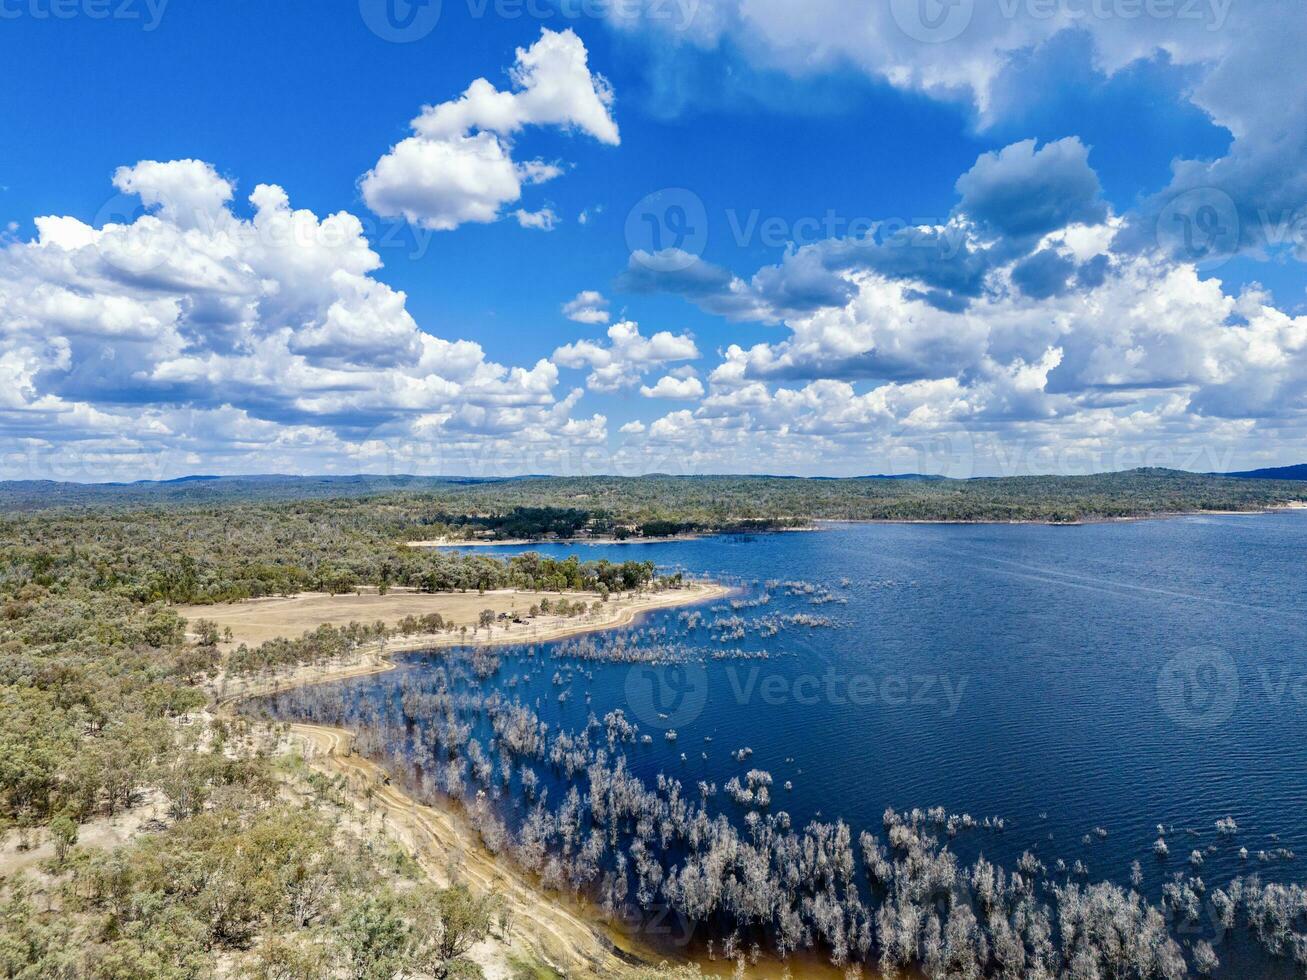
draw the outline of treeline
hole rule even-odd
[[[325,624],[303,634],[297,638],[276,638],[253,647],[243,643],[229,655],[226,661],[226,671],[236,677],[258,672],[345,660],[355,655],[361,646],[378,641],[391,635],[393,631],[382,622],[370,624],[352,623],[342,627]],[[444,629],[444,623],[441,619],[437,628]]]
[[[503,589],[626,591],[651,583],[655,574],[652,563],[564,560],[530,554],[503,559],[486,555],[405,547],[404,529],[413,519],[400,503],[350,501],[170,509],[32,512],[0,519],[0,596],[12,595],[26,585],[122,596],[134,602],[204,603],[311,592],[347,593],[366,585],[384,589],[400,586],[433,592]]]
[[[572,508],[514,506],[500,512],[463,514],[442,512],[423,526],[440,537],[453,541],[475,538],[479,540],[565,540],[599,538],[612,538],[620,541],[643,538],[659,538],[702,533],[752,533],[776,530],[799,523],[796,519],[778,517],[739,519],[688,519],[665,517],[618,516],[608,510],[587,510]]]
[[[230,515],[255,504],[288,519],[311,514],[334,525],[396,541],[415,538],[487,536],[493,538],[651,537],[690,532],[763,530],[802,525],[814,519],[996,521],[1068,521],[1133,517],[1204,510],[1253,510],[1307,499],[1307,485],[1293,481],[1221,477],[1163,469],[1140,469],[1107,474],[973,479],[901,478],[812,479],[744,476],[546,477],[461,482],[436,478],[222,478],[125,487],[21,483],[0,484],[0,502],[9,512],[166,509],[200,513],[217,508]]]
[[[813,479],[729,476],[568,477],[515,480],[435,490],[432,496],[459,501],[466,512],[523,507],[563,506],[609,516],[614,522],[640,525],[646,535],[710,529],[749,530],[748,521],[763,522],[758,529],[799,524],[812,519],[998,521],[1066,521],[1133,517],[1204,510],[1254,510],[1307,498],[1307,487],[1301,483],[1216,477],[1162,469],[1145,469],[1116,473],[1069,477],[1044,476],[963,480],[919,479]]]
[[[493,540],[553,538],[570,539],[589,529],[611,527],[611,516],[571,508],[518,506],[501,513],[442,513],[435,515],[430,526],[444,526],[451,538],[484,537]]]

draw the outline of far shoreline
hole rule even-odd
[[[1221,516],[1254,516],[1307,510],[1307,494],[1303,499],[1270,506],[1236,510],[1184,510],[1110,516],[1095,515],[1064,521],[1036,518],[906,518],[884,517],[862,518],[811,518],[810,525],[753,529],[746,531],[708,531],[666,536],[619,538],[550,538],[483,540],[436,539],[404,542],[410,548],[459,550],[477,548],[561,546],[599,546],[661,544],[703,540],[739,534],[762,535],[785,533],[819,532],[832,525],[884,524],[889,525],[973,525],[1073,527],[1106,524],[1169,520],[1186,517]]]
[[[822,530],[821,525],[973,525],[1075,527],[1107,524],[1173,520],[1188,517],[1236,516],[1258,516],[1307,510],[1307,499],[1272,506],[1238,510],[1202,510],[1160,511],[1155,513],[1115,516],[1096,516],[1082,517],[1072,521],[1057,521],[1044,519],[954,518],[815,518],[816,526],[808,530]]]
[[[408,548],[453,549],[508,547],[532,547],[548,545],[577,546],[612,546],[658,544],[693,541],[722,536],[806,532],[820,530],[814,526],[793,526],[789,527],[757,528],[736,530],[727,529],[658,536],[634,536],[626,538],[618,538],[610,536],[578,538],[537,538],[492,540],[488,539],[471,539],[467,540],[443,538],[403,542]]]

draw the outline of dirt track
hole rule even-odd
[[[655,955],[632,944],[624,951],[590,915],[538,890],[522,873],[483,850],[475,831],[461,816],[417,803],[401,790],[390,784],[382,767],[351,752],[352,735],[346,730],[317,725],[292,724],[292,736],[303,741],[307,760],[322,771],[346,776],[352,801],[361,809],[369,805],[385,814],[387,831],[407,845],[425,870],[437,881],[448,882],[450,867],[456,867],[459,878],[480,892],[495,894],[512,910],[512,940],[566,976],[612,978],[632,962],[655,960]]]

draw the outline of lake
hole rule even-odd
[[[1211,886],[1250,872],[1272,881],[1301,881],[1300,853],[1307,860],[1307,574],[1307,513],[1278,513],[1064,526],[831,524],[818,531],[624,545],[548,545],[530,550],[620,561],[634,558],[739,586],[730,602],[652,613],[627,630],[527,649],[499,648],[500,667],[492,676],[439,682],[528,705],[551,730],[577,732],[616,709],[639,730],[611,743],[648,786],[663,772],[688,786],[716,784],[706,806],[740,824],[751,807],[732,800],[726,784],[756,769],[771,774],[769,813],[785,810],[795,826],[841,818],[857,831],[881,832],[883,811],[938,807],[982,824],[947,841],[965,863],[982,855],[1010,871],[1027,850],[1049,867],[1051,880],[1130,882],[1132,861],[1141,862],[1140,891],[1156,902],[1176,872],[1197,873]],[[341,697],[328,719],[363,728],[399,708],[405,690],[428,689],[449,658],[444,654],[407,656],[393,673],[333,685]],[[428,742],[412,735],[388,753],[428,769]],[[515,826],[530,805],[509,792],[501,804]],[[570,783],[555,772],[541,774],[557,803]],[[283,716],[307,710],[288,695],[271,705]],[[656,651],[658,665],[628,662],[644,649]],[[490,725],[473,720],[472,735],[490,744]],[[1216,821],[1233,817],[1237,833],[1218,834]],[[1154,855],[1161,824],[1170,855]]]

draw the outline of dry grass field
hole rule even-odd
[[[440,593],[392,592],[386,595],[369,594],[355,595],[308,594],[222,604],[177,606],[177,612],[188,620],[205,619],[215,622],[220,629],[231,627],[234,644],[246,643],[252,646],[280,637],[294,638],[323,624],[342,626],[352,622],[384,622],[391,626],[410,615],[420,617],[434,612],[460,626],[473,627],[481,610],[524,614],[543,599],[593,602],[598,596],[592,593],[552,593],[509,590],[498,590],[481,593]]]

